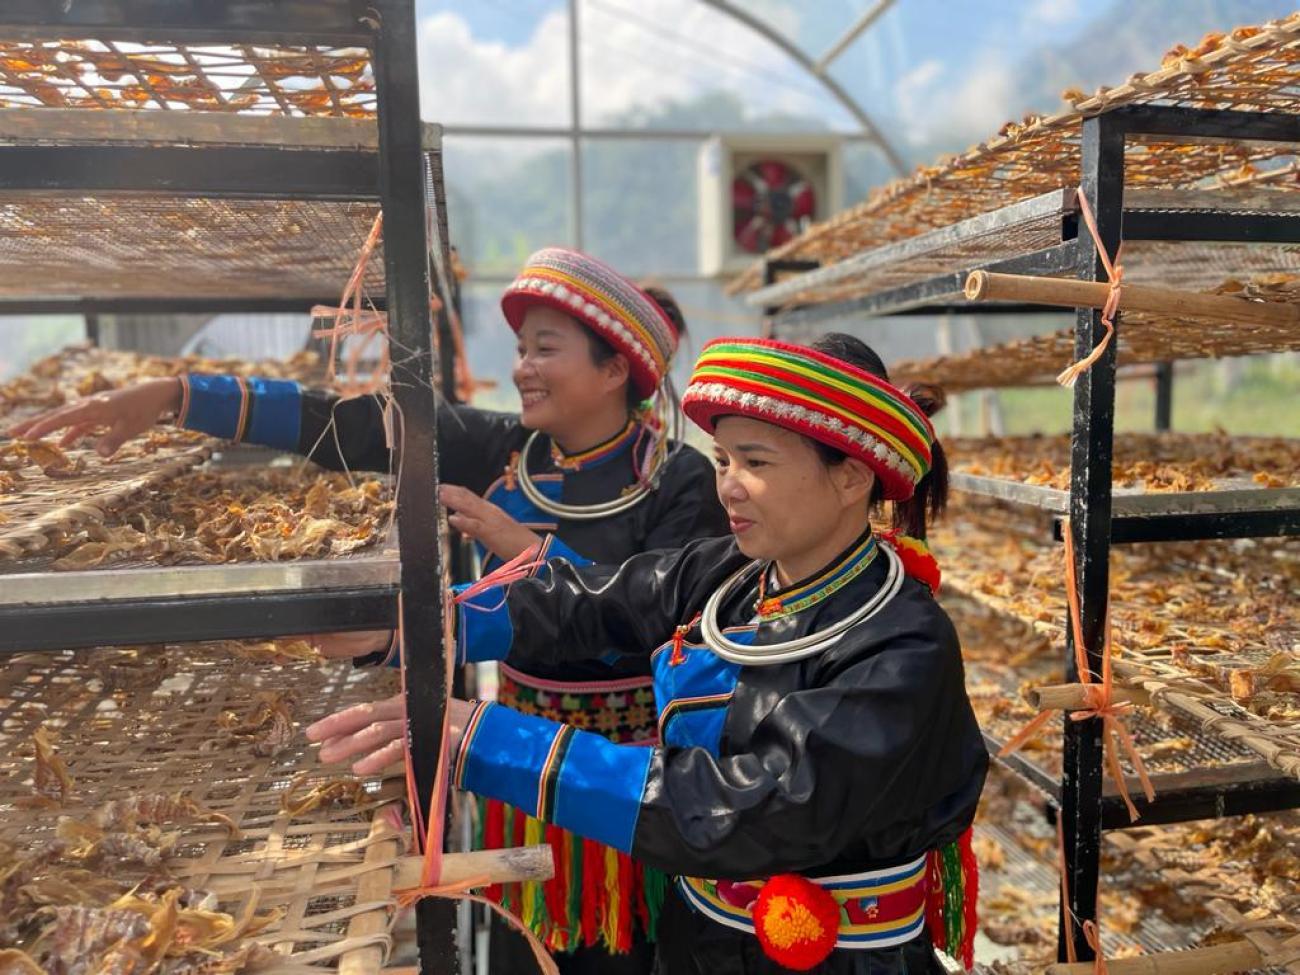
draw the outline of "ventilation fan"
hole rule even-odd
[[[763,159],[748,166],[732,181],[733,235],[735,243],[747,253],[760,254],[793,238],[813,219],[816,211],[816,194],[811,181],[787,162],[777,159]]]
[[[699,264],[702,275],[728,274],[742,270],[765,252],[792,239],[812,223],[826,219],[841,207],[840,140],[834,135],[723,135],[704,144],[699,157]]]

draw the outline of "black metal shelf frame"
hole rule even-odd
[[[1156,795],[1155,803],[1148,803],[1135,776],[1125,778],[1131,798],[1141,817],[1132,823],[1122,798],[1109,785],[1104,789],[1101,804],[1101,827],[1102,831],[1178,823],[1201,819],[1276,812],[1300,808],[1300,780],[1279,773],[1260,760],[1199,772],[1157,774],[1151,776]],[[1059,814],[1062,801],[1062,787],[1060,779],[1025,754],[1017,752],[995,760],[1029,784],[1045,798],[1054,815]],[[997,755],[1005,742],[986,731],[983,738],[991,754]]]
[[[1280,503],[1226,505],[1217,510],[1129,511],[1124,496],[1111,493],[1117,342],[1113,340],[1097,363],[1078,380],[1074,393],[1070,492],[1060,493],[1073,535],[1082,632],[1089,670],[1099,674],[1109,586],[1108,559],[1111,544],[1164,540],[1297,534],[1300,504],[1288,497]],[[1260,141],[1300,145],[1300,116],[1153,106],[1125,106],[1082,121],[1081,189],[1094,213],[1102,245],[1113,255],[1122,240],[1226,241],[1300,243],[1300,218],[1293,214],[1150,210],[1124,214],[1125,144],[1157,138],[1163,141]],[[1102,830],[1128,824],[1123,803],[1103,790],[1101,720],[1063,721],[1063,773],[1059,781],[1024,756],[1012,755],[1003,763],[1046,795],[1062,821],[1069,904],[1061,904],[1081,920],[1096,920]],[[1138,800],[1143,825],[1300,807],[1300,782],[1279,779],[1271,771],[1246,769],[1207,783],[1181,787],[1175,782],[1150,805]],[[775,316],[778,329],[807,327],[835,318],[865,318],[904,313],[936,314],[946,310],[988,314],[1044,309],[989,305],[977,309],[958,304],[967,275],[975,266],[849,300],[791,308]],[[983,265],[990,270],[1106,281],[1105,271],[1091,235],[1079,233],[1077,217],[1063,219],[1059,245]],[[1076,359],[1091,353],[1105,333],[1099,310],[1076,311]],[[1156,427],[1169,429],[1173,371],[1166,367],[1158,383]],[[1067,635],[1064,680],[1078,682],[1071,635]],[[1076,923],[1074,950],[1080,960],[1092,960],[1093,952]],[[1066,959],[1065,927],[1061,924],[1058,956]],[[1054,509],[1049,505],[1009,496],[1010,501]],[[1115,329],[1123,331],[1122,312]],[[995,752],[1001,743],[987,742]]]
[[[1300,488],[1265,489],[1254,485],[1226,483],[1209,490],[1192,492],[1146,493],[1127,491],[1112,492],[1111,544],[1300,535]],[[1006,479],[954,471],[949,477],[952,490],[1054,514],[1052,540],[1062,541],[1063,515],[1069,510],[1070,492]]]
[[[6,147],[0,187],[36,191],[131,192],[294,199],[379,200],[385,215],[386,301],[393,341],[405,351],[394,363],[393,387],[403,420],[397,514],[401,578],[389,585],[248,592],[157,599],[90,601],[0,607],[0,633],[48,648],[85,644],[87,632],[100,644],[107,632],[119,641],[144,640],[265,635],[337,629],[392,626],[398,616],[395,598],[399,593],[407,665],[405,689],[416,786],[426,815],[440,744],[445,690],[441,640],[443,568],[439,543],[434,378],[438,370],[429,321],[430,296],[427,203],[436,201],[444,266],[451,266],[440,170],[429,183],[437,199],[428,201],[420,115],[414,0],[246,0],[230,4],[195,0],[90,0],[74,3],[16,0],[0,10],[0,35],[15,39],[101,39],[239,45],[346,45],[370,49],[374,68],[379,132],[378,152],[244,147],[144,148],[114,146]],[[418,905],[418,935],[422,971],[431,975],[454,972],[457,967],[453,909],[448,901],[433,899]],[[184,295],[161,295],[140,305],[151,310],[196,310]],[[89,296],[81,302],[63,302],[91,314],[116,308],[111,296]],[[219,302],[223,310],[270,310],[276,302]],[[2,310],[54,310],[38,300],[4,306]],[[443,314],[437,324],[449,349],[448,321]]]

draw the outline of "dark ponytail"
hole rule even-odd
[[[687,336],[688,332],[687,325],[682,311],[673,295],[667,290],[659,286],[651,284],[642,284],[641,288],[660,308],[671,321],[677,333],[679,340]]]
[[[942,446],[937,439],[933,444],[930,470],[917,484],[913,495],[909,500],[892,502],[892,527],[921,540],[926,537],[927,519],[937,519],[946,509],[948,497],[948,466]],[[813,342],[811,347],[817,351],[849,363],[888,382],[889,378],[883,361],[875,351],[859,339],[842,333],[827,333]],[[927,384],[915,384],[904,390],[929,418],[934,415],[946,405],[946,396],[940,387]],[[827,466],[844,462],[845,453],[817,441],[810,441]],[[878,478],[872,488],[870,507],[877,511],[884,503],[882,484]]]

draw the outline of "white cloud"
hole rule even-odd
[[[1034,0],[1024,18],[1026,26],[1041,27],[1057,27],[1068,23],[1079,16],[1081,6],[1079,0]]]
[[[918,119],[926,116],[932,107],[932,102],[936,95],[936,83],[944,73],[944,65],[937,59],[927,59],[906,72],[895,84],[895,96],[897,103],[897,116],[903,119]],[[915,129],[910,129],[905,134],[915,142],[921,133]]]
[[[927,60],[905,74],[896,85],[895,93],[906,139],[913,144],[923,144],[935,141],[965,146],[987,138],[1008,119],[1008,106],[1016,103],[1012,68],[1002,60],[986,57],[962,72],[961,81],[944,83],[944,66],[937,60]]]
[[[458,13],[440,12],[423,19],[418,33],[423,116],[429,120],[448,123],[564,125],[568,121],[568,86],[567,26],[562,12],[543,17],[525,46],[515,47],[474,38],[466,21]]]
[[[824,118],[830,123],[843,122],[843,114],[806,74],[761,36],[696,0],[656,0],[652,14],[634,0],[593,0],[582,5],[583,50],[583,116],[587,124],[600,124],[634,107],[649,107],[721,88],[743,93],[750,112],[780,111]],[[425,17],[419,25],[423,114],[427,119],[451,124],[563,125],[568,123],[568,26],[563,10],[543,15],[527,42],[513,46],[474,37],[467,21],[456,12],[444,11]]]

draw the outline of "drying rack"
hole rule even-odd
[[[429,238],[440,240],[442,266],[449,267],[439,128],[420,123],[414,0],[248,0],[235,5],[202,2],[85,4],[19,0],[0,11],[0,231],[0,314],[84,313],[92,339],[98,313],[305,311],[315,304],[335,304],[378,209],[384,211],[384,246],[365,283],[389,315],[395,347],[392,387],[404,421],[396,547],[373,555],[327,562],[7,575],[0,585],[0,651],[291,634],[395,626],[400,602],[409,662],[405,680],[416,789],[425,804],[432,790],[446,690],[442,665],[442,560],[438,532],[434,378],[440,376],[430,321]],[[450,972],[455,967],[454,912],[446,901],[424,901],[417,910],[423,971]],[[441,314],[436,327],[443,348],[451,348],[448,320]],[[438,215],[438,226],[428,226],[426,201]]]
[[[966,281],[973,270],[1106,281],[1105,268],[1078,215],[1077,184],[1096,217],[1101,243],[1112,255],[1123,237],[1127,283],[1158,275],[1163,284],[1198,290],[1215,289],[1231,273],[1290,271],[1300,263],[1300,207],[1288,181],[1206,188],[1208,181],[1259,166],[1267,168],[1300,145],[1300,115],[1284,81],[1300,58],[1300,16],[1230,36],[1217,48],[1077,103],[1071,112],[1010,127],[998,139],[874,194],[868,201],[773,252],[735,285],[751,304],[768,309],[771,330],[783,338],[805,341],[828,323],[901,313],[982,310],[964,301]],[[1042,489],[1005,479],[956,475],[953,487],[1044,516],[1044,532],[1067,516],[1075,547],[1083,638],[1089,670],[1100,674],[1103,627],[1110,592],[1109,559],[1113,543],[1297,534],[1300,502],[1293,488],[1211,492],[1182,497],[1121,495],[1112,491],[1111,474],[1117,354],[1158,364],[1157,428],[1168,429],[1173,357],[1195,352],[1149,341],[1144,355],[1124,351],[1128,317],[1120,313],[1115,341],[1075,386],[1070,489]],[[1128,822],[1103,786],[1101,721],[1063,721],[1059,773],[1018,758],[1009,766],[1048,795],[1062,826],[1070,909],[1080,920],[1096,920],[1102,831]],[[1177,783],[1168,812],[1161,797],[1150,810],[1166,822],[1236,811],[1287,808],[1300,804],[1295,779],[1260,761],[1243,763],[1222,779],[1210,774]],[[1250,335],[1221,328],[1206,354],[1228,355],[1295,346],[1295,331],[1256,343]],[[1070,346],[1056,369],[1094,350],[1104,333],[1099,310],[1080,307]],[[1041,356],[1032,369],[1010,370],[976,386],[1024,382],[1042,375]],[[1065,681],[1078,683],[1071,637],[1065,632]],[[1094,957],[1077,924],[1073,947],[1080,959]],[[989,313],[1040,310],[1037,306],[1001,304],[982,308]],[[929,365],[959,368],[950,358]],[[1058,950],[1065,959],[1065,925]]]

